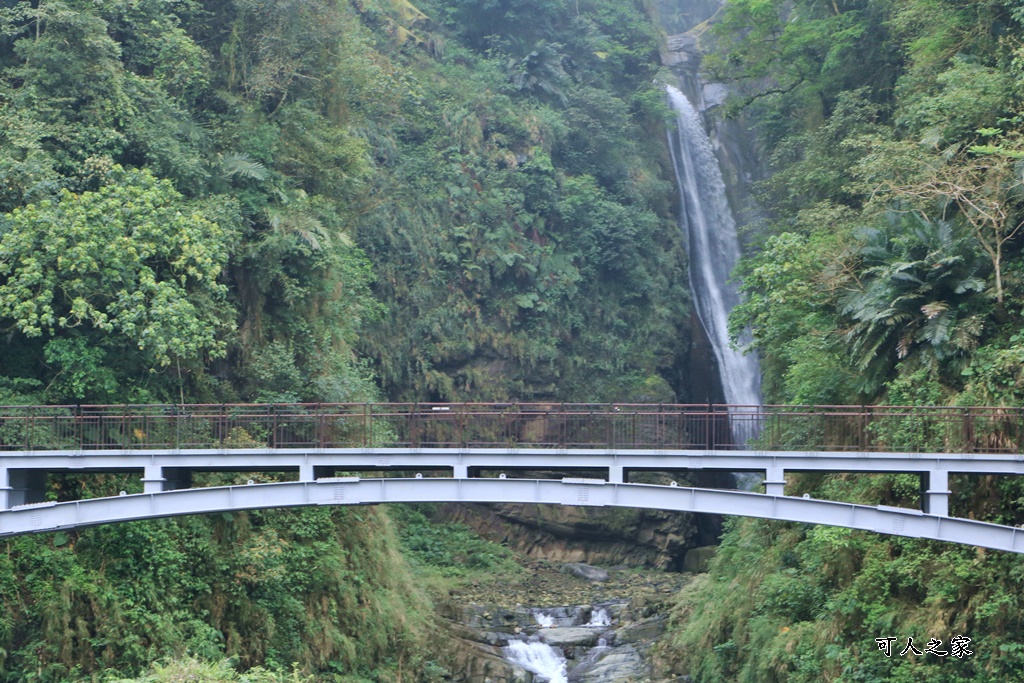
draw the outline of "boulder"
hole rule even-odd
[[[600,629],[585,627],[561,627],[557,628],[542,629],[538,634],[542,642],[553,647],[566,647],[577,646],[594,647],[602,633]]]
[[[627,624],[618,629],[615,634],[615,639],[616,643],[636,643],[644,641],[651,641],[663,634],[666,629],[666,617],[663,615],[657,615],[652,617],[644,619],[640,621]]]
[[[607,570],[582,563],[567,563],[562,566],[562,571],[573,575],[579,578],[590,581],[603,582],[609,580],[609,574]]]
[[[578,683],[622,683],[628,681],[637,681],[646,680],[649,674],[648,668],[643,661],[639,652],[632,645],[611,649],[592,664],[579,667],[573,671],[572,679]]]

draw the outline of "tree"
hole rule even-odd
[[[983,327],[984,307],[973,297],[984,290],[983,264],[964,237],[957,237],[950,222],[934,222],[917,213],[890,215],[882,227],[865,229],[863,242],[853,253],[856,264],[838,301],[839,311],[851,322],[846,332],[857,369],[866,373],[867,382],[882,383],[897,360],[904,360],[923,345],[939,361],[965,355],[976,347]]]
[[[897,196],[927,201],[943,213],[950,204],[955,205],[961,217],[969,224],[978,243],[990,259],[993,268],[995,297],[1000,308],[1004,304],[1003,262],[1005,247],[1017,235],[1024,222],[1016,216],[1014,205],[1023,183],[1016,161],[1010,155],[988,154],[976,154],[968,150],[962,150],[947,163],[939,165],[931,175],[916,183],[891,187],[891,192]]]
[[[223,333],[231,328],[231,314],[225,302],[226,287],[217,281],[229,254],[231,228],[210,219],[211,210],[185,201],[167,180],[159,180],[146,171],[124,171],[116,166],[109,185],[78,195],[63,189],[56,199],[32,204],[6,215],[0,239],[0,319],[28,337],[64,335],[72,330],[95,330],[110,338],[102,343],[126,340],[142,352],[151,366],[167,366],[175,359],[193,359],[224,354]],[[222,216],[230,220],[230,208]]]

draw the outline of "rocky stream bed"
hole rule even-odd
[[[690,580],[691,574],[636,570],[623,567],[603,569],[582,564],[561,564],[541,560],[528,562],[522,575],[494,583],[481,580],[452,591],[439,606],[455,645],[453,680],[462,683],[679,683],[688,679],[660,676],[647,653],[665,630],[668,599]]]

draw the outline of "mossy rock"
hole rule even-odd
[[[707,571],[710,560],[716,555],[718,546],[702,546],[691,549],[687,552],[684,558],[683,566],[685,571],[692,573],[702,573]]]

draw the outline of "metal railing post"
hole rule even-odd
[[[128,408],[128,404],[123,404],[122,409],[122,437],[121,444],[122,448],[126,450],[130,449],[131,441],[130,443],[129,423]]]
[[[420,439],[419,438],[418,430],[419,414],[418,401],[413,403],[412,411],[408,421],[410,433],[410,444],[412,448],[418,448]]]
[[[362,445],[364,449],[368,447],[372,444],[372,431],[373,427],[372,422],[371,410],[368,402],[364,402],[363,411]]]
[[[468,448],[469,438],[467,432],[467,422],[468,404],[463,402],[459,419],[459,442],[460,448],[464,449]]]
[[[564,402],[560,403],[560,421],[558,443],[558,447],[563,450],[567,448],[568,433],[567,415]]]

